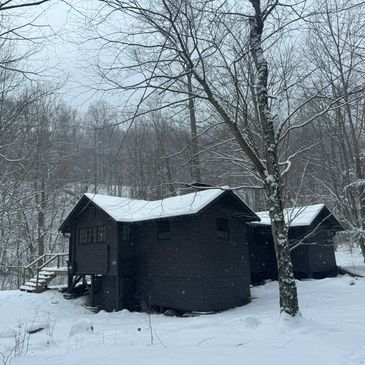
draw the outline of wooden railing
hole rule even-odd
[[[44,254],[23,268],[23,285],[27,280],[27,279],[32,277],[36,275],[37,280],[36,283],[38,287],[39,274],[44,268],[49,267],[51,263],[55,264],[54,268],[58,269],[62,268],[67,267],[67,261],[68,253],[57,253],[55,254]]]

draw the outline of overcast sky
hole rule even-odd
[[[22,23],[29,19],[35,24],[49,27],[42,28],[42,32],[46,37],[41,40],[40,51],[31,56],[28,62],[28,67],[32,70],[41,70],[42,78],[46,78],[52,85],[62,85],[61,92],[63,98],[67,103],[84,112],[90,103],[101,98],[107,99],[112,105],[118,102],[116,97],[92,90],[98,82],[98,78],[91,65],[95,62],[97,55],[97,45],[86,41],[87,20],[82,14],[92,14],[98,6],[97,0],[72,0],[72,7],[61,1],[55,1],[41,7],[37,7],[12,13],[13,22]],[[22,50],[28,50],[31,46],[29,42],[22,42],[17,45]],[[39,34],[40,28],[33,30],[33,34]]]

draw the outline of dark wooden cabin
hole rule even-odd
[[[248,223],[259,219],[255,214],[232,190],[209,189],[156,201],[146,201],[91,194],[85,194],[77,204],[58,230],[69,236],[69,291],[73,290],[77,281],[86,276],[91,280],[90,296],[92,305],[97,305],[108,311],[126,308],[131,310],[149,307],[171,308],[182,311],[218,311],[241,305],[250,300],[250,277],[247,236]]]
[[[321,278],[337,275],[338,270],[335,257],[333,241],[333,237],[336,232],[343,230],[342,226],[324,204],[317,204],[299,208],[289,208],[284,211],[285,219],[289,226],[288,234],[290,242],[292,248],[291,255],[295,277],[299,279],[304,278]],[[276,258],[271,230],[270,220],[268,212],[259,212],[260,222],[250,224],[249,231],[249,244],[251,277],[252,283],[258,283],[268,279],[277,279],[277,269]]]

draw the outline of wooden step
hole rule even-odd
[[[47,275],[41,274],[43,275],[39,275],[38,278],[46,280],[50,280],[54,279],[57,275],[55,274],[51,274]],[[36,276],[33,277],[36,278]]]
[[[46,289],[48,284],[57,276],[54,272],[49,272],[41,271],[38,275],[38,281],[36,275],[30,279],[23,285],[19,289],[25,291],[29,292],[38,293],[42,292]]]
[[[68,275],[68,271],[67,267],[63,267],[57,268],[52,267],[48,268],[46,267],[42,269],[43,274],[52,273],[56,275],[59,275],[64,276]]]
[[[48,285],[52,280],[58,276],[68,275],[68,271],[67,266],[59,266],[67,264],[67,260],[66,259],[68,255],[67,253],[58,253],[54,254],[44,254],[39,257],[28,265],[24,267],[24,277],[27,274],[37,273],[32,277],[20,287],[20,290],[29,292],[38,293],[46,290]],[[50,266],[55,264],[58,266]]]
[[[37,285],[30,285],[35,283],[31,283],[27,282],[19,288],[22,292],[23,291],[34,293],[40,293],[46,290],[47,288],[47,286],[45,285],[41,285],[35,286]]]
[[[25,285],[31,287],[42,287],[46,286],[49,282],[38,282],[38,286],[36,282],[32,281],[29,280],[29,281],[24,284]]]
[[[25,284],[19,287],[21,288],[19,288],[21,291],[34,292],[36,291],[36,288],[34,287],[29,286]]]
[[[43,270],[39,272],[39,275],[48,276],[53,276],[57,274],[54,271],[46,270],[43,269]]]
[[[62,271],[66,271],[68,270],[67,267],[45,267],[41,270],[44,271],[50,271],[55,272]]]
[[[28,281],[28,283],[27,281],[24,285],[28,287],[38,288],[36,287],[41,286],[40,282],[38,285],[36,283]]]
[[[46,282],[48,281],[47,278],[43,278],[39,277],[38,279],[38,283],[48,283]],[[34,277],[28,280],[28,282],[30,282],[37,283],[37,281],[36,277]]]
[[[56,276],[54,275],[41,275],[41,273],[38,277],[39,279],[46,280],[52,279]],[[36,276],[33,277],[36,278]]]

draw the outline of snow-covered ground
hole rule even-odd
[[[356,365],[365,364],[365,279],[342,276],[320,280],[298,281],[302,318],[291,320],[279,316],[277,282],[272,282],[252,289],[253,300],[250,304],[213,315],[185,318],[177,318],[124,311],[113,313],[101,312],[95,315],[82,305],[83,299],[65,300],[62,295],[52,290],[39,294],[32,294],[15,291],[0,291],[0,364],[6,363],[8,354],[12,351],[8,364],[17,365],[82,365],[86,364],[99,365],[119,364],[128,365],[179,365],[226,365],[244,364],[257,365],[293,364],[300,365]],[[39,327],[46,327],[41,331],[28,336],[26,329],[34,330]]]
[[[347,245],[343,245],[338,247],[336,251],[336,259],[337,265],[351,272],[361,275],[365,277],[365,267],[364,260],[359,247],[358,246],[352,247]]]

